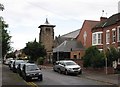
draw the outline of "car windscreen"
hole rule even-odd
[[[38,65],[28,65],[26,68],[27,71],[31,71],[38,70],[40,69],[36,66]]]
[[[76,63],[74,62],[66,62],[65,65],[67,66],[72,65],[76,65]]]

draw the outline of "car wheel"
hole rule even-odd
[[[41,74],[38,78],[39,81],[42,81],[43,80],[43,76]]]
[[[65,71],[65,75],[68,75],[68,71],[66,69]]]
[[[27,83],[29,79],[25,76],[24,79]]]
[[[79,74],[82,74],[82,71],[80,71]]]
[[[61,73],[63,72],[59,69],[58,68],[58,73],[62,74]]]
[[[53,67],[53,71],[55,71],[56,73],[56,71]]]

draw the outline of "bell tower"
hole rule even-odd
[[[49,62],[52,61],[52,52],[54,44],[54,29],[55,25],[51,25],[48,21],[47,17],[45,23],[39,26],[38,28],[40,28],[39,39],[39,44],[41,42],[45,47],[47,54],[47,59]]]

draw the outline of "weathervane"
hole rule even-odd
[[[104,10],[102,10],[102,18],[104,14]]]
[[[4,10],[4,5],[0,3],[0,10],[4,11],[2,10]]]

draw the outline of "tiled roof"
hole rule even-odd
[[[79,50],[84,50],[84,49],[81,43],[76,41],[77,40],[66,40],[57,47],[53,49],[53,52],[69,52]]]
[[[79,35],[80,29],[73,31],[69,33],[65,34],[61,36],[56,37],[55,39],[58,44],[60,44],[64,42],[65,40],[69,40],[74,39]]]
[[[80,29],[78,29],[76,30],[71,32],[63,35],[60,37],[71,38],[76,38],[78,35],[80,31]]]
[[[120,13],[116,13],[118,14],[115,14],[110,17],[105,21],[98,23],[93,29],[106,27],[114,24],[118,22],[119,20],[120,22]]]

